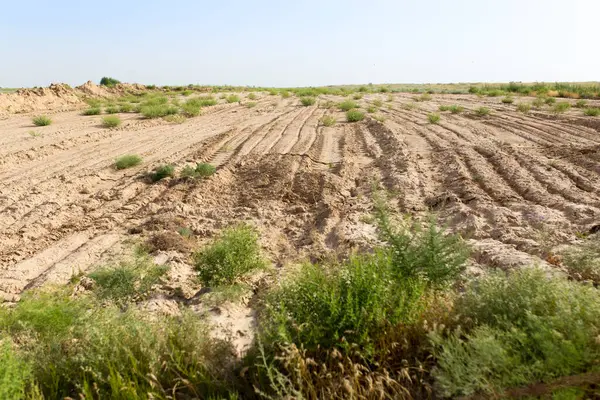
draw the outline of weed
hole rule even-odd
[[[430,124],[438,124],[440,120],[440,114],[436,113],[429,113],[427,116],[427,118]]]
[[[185,178],[191,178],[208,177],[212,175],[216,172],[216,168],[212,165],[207,163],[198,163],[195,167],[187,166],[181,171],[181,176]]]
[[[142,162],[142,158],[140,156],[136,155],[125,155],[120,157],[116,160],[114,165],[117,170],[119,170],[129,168],[137,165],[141,163]]]
[[[101,114],[102,110],[100,107],[90,107],[82,112],[82,115],[86,116],[97,115]]]
[[[301,97],[300,101],[303,106],[311,106],[315,104],[316,100],[314,97],[304,96],[306,97]]]
[[[375,107],[380,107],[384,104],[383,103],[381,100],[377,99],[375,100],[373,100],[372,103]]]
[[[118,116],[114,116],[110,115],[112,116],[107,116],[102,118],[102,126],[106,128],[113,128],[117,127],[121,124],[121,120]]]
[[[364,118],[364,113],[356,109],[351,109],[346,112],[346,120],[349,122],[355,122],[362,121]]]
[[[517,109],[518,111],[526,114],[527,112],[528,114],[531,109],[531,105],[526,103],[521,103],[517,104]]]
[[[581,281],[590,281],[597,285],[600,285],[600,237],[584,238],[583,244],[569,247],[563,254],[563,260],[567,271],[572,278]]]
[[[508,96],[505,96],[507,97],[502,98],[501,102],[505,104],[511,104],[515,101],[514,100],[512,97]]]
[[[200,279],[205,285],[215,286],[224,285],[230,285],[245,274],[264,267],[265,263],[261,256],[261,251],[258,241],[258,237],[254,229],[247,225],[238,225],[238,226],[226,229],[221,233],[217,239],[197,252],[193,256],[195,267],[198,271]]]
[[[124,113],[128,113],[133,111],[134,110],[134,106],[131,104],[127,103],[124,103],[119,106],[119,112]]]
[[[105,112],[108,114],[115,114],[119,112],[120,108],[120,107],[115,105],[111,105],[105,108]]]
[[[165,178],[170,177],[174,177],[175,173],[175,169],[173,165],[164,165],[157,167],[149,176],[151,181],[153,182],[157,182]]]
[[[48,116],[42,115],[38,115],[40,116],[35,116],[32,120],[33,124],[37,126],[47,126],[51,124],[53,122],[52,121]]]
[[[587,108],[582,112],[587,116],[596,116],[600,115],[600,108]]]
[[[281,97],[284,98],[288,98],[292,95],[287,91],[282,91],[281,93]]]
[[[367,112],[370,113],[374,113],[378,111],[377,107],[373,106],[369,106],[368,108],[367,106]]]
[[[570,109],[571,107],[570,103],[566,102],[557,102],[553,107],[553,112],[558,114],[559,113],[563,113]]]
[[[336,118],[330,115],[326,115],[322,117],[320,121],[324,126],[329,127],[333,126],[336,122]]]
[[[41,137],[42,135],[41,133],[33,131],[34,130],[30,130],[29,132],[28,130],[28,134],[32,137],[34,138]]]
[[[355,102],[350,100],[346,100],[338,104],[339,109],[346,112],[352,109],[358,108],[358,104]]]
[[[532,102],[532,106],[539,109],[539,108],[543,107],[545,103],[545,99],[542,97],[538,97]]]
[[[463,112],[464,111],[464,107],[456,105],[453,105],[449,107],[449,111],[453,114],[458,114]]]
[[[227,103],[235,103],[240,101],[240,97],[237,95],[234,94],[227,96],[225,99]]]
[[[478,116],[485,116],[489,115],[491,110],[489,108],[485,107],[480,107],[476,109],[475,112]]]
[[[168,115],[173,115],[178,113],[180,111],[176,107],[165,104],[151,104],[149,105],[142,105],[140,109],[141,114],[146,118],[150,119],[164,117]]]
[[[177,114],[171,114],[173,115],[168,115],[164,117],[162,117],[163,120],[170,123],[181,124],[187,120],[187,118],[185,115]]]
[[[553,97],[546,97],[544,100],[547,105],[552,105],[556,103],[556,99]]]
[[[388,94],[387,99],[386,101],[388,102],[392,102],[394,98],[393,99],[393,95],[389,95]]]
[[[256,100],[257,98],[256,94],[252,92],[246,97],[250,100]]]
[[[374,119],[379,122],[381,123],[385,122],[385,117],[382,115],[374,115],[373,118]]]
[[[423,93],[422,95],[416,98],[415,99],[415,100],[420,102],[424,102],[428,101],[432,99],[432,96],[428,93]]]
[[[581,100],[577,100],[575,106],[577,108],[585,108],[587,104],[587,101],[583,99],[579,99]]]
[[[246,107],[248,108],[252,108],[256,106],[258,104],[255,102],[248,102],[247,104],[246,102]]]
[[[177,230],[177,231],[179,235],[185,238],[190,238],[194,236],[194,234],[192,230],[190,228],[186,227],[182,227]]]
[[[363,98],[363,95],[359,93],[357,93],[352,96],[354,100],[359,100]]]
[[[488,97],[497,97],[503,94],[503,91],[499,90],[490,90],[492,91],[488,91],[487,94]]]
[[[448,111],[450,110],[450,106],[446,105],[440,105],[439,107],[439,111],[445,112],[443,111]]]
[[[417,103],[411,102],[410,103],[406,103],[402,104],[402,108],[406,110],[411,110],[418,109],[419,107]]]
[[[201,105],[199,101],[195,99],[190,99],[181,106],[183,114],[187,117],[193,117],[197,116],[201,114]]]

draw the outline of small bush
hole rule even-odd
[[[106,128],[111,128],[118,127],[121,123],[121,119],[117,116],[107,116],[102,118],[102,126]]]
[[[552,97],[546,97],[544,100],[547,105],[552,105],[556,103],[556,98]]]
[[[364,114],[364,113],[360,111],[355,109],[352,109],[346,112],[346,120],[349,122],[358,122],[363,120],[365,115]]]
[[[450,110],[450,106],[446,105],[440,105],[439,107],[439,111],[445,112],[443,111],[448,111]]]
[[[143,116],[150,119],[164,117],[168,115],[175,115],[180,111],[176,107],[165,104],[157,104],[155,105],[147,105],[141,106],[140,111]]]
[[[583,113],[587,116],[596,116],[600,115],[600,108],[586,108]]]
[[[432,99],[432,96],[428,93],[423,93],[422,95],[415,99],[416,101],[423,102],[428,101]]]
[[[256,106],[258,104],[255,102],[248,102],[247,104],[246,102],[246,107],[248,108],[252,108]]]
[[[560,103],[556,103],[553,107],[553,112],[556,113],[563,113],[570,109],[571,107],[570,103],[566,102],[558,102]]]
[[[542,97],[538,97],[532,102],[532,106],[539,109],[539,108],[543,107],[545,103],[545,99]]]
[[[115,162],[114,166],[118,170],[129,168],[137,165],[141,163],[142,162],[142,158],[140,156],[136,155],[126,155],[119,157]]]
[[[209,106],[213,106],[219,103],[218,102],[218,101],[212,97],[208,96],[204,96],[206,97],[200,97],[196,99],[195,99],[201,107]]]
[[[529,112],[531,109],[531,105],[526,103],[519,103],[517,106],[517,110],[520,112],[525,113],[529,113]]]
[[[449,107],[449,111],[453,114],[458,114],[463,112],[464,111],[464,107],[456,105],[453,105]]]
[[[150,174],[150,180],[153,182],[157,182],[165,178],[169,177],[173,177],[175,174],[175,167],[172,165],[163,165],[156,168],[153,173]]]
[[[227,96],[225,99],[227,103],[235,103],[240,101],[240,97],[237,95],[234,94]]]
[[[252,92],[246,97],[250,100],[256,100],[257,98],[256,94]]]
[[[306,96],[300,98],[301,104],[304,106],[311,106],[315,104],[316,100],[314,97]]]
[[[187,166],[181,171],[181,176],[185,178],[192,178],[207,177],[212,175],[216,172],[216,168],[212,165],[207,163],[198,163],[195,167]]]
[[[357,93],[353,95],[353,99],[355,100],[359,100],[363,98],[363,95],[359,93]]]
[[[600,285],[600,237],[585,238],[584,243],[578,246],[569,247],[563,254],[563,262],[569,275],[574,279],[580,281],[590,281],[597,285]]]
[[[587,101],[583,99],[579,99],[581,100],[577,100],[575,106],[577,108],[585,108],[587,104]]]
[[[358,108],[358,104],[355,102],[350,100],[346,100],[342,102],[338,104],[338,106],[341,111],[345,111],[346,112],[353,109]]]
[[[282,91],[281,93],[281,97],[284,98],[288,98],[292,95],[287,91]]]
[[[187,117],[193,117],[197,116],[201,114],[201,107],[200,103],[196,100],[192,99],[190,100],[189,100],[181,106],[183,114]]]
[[[110,77],[102,77],[100,81],[100,85],[106,86],[109,87],[113,87],[120,83],[122,83],[118,80]]]
[[[380,107],[384,104],[383,103],[381,100],[377,99],[375,100],[373,100],[372,103],[375,107]]]
[[[336,122],[336,118],[332,116],[328,115],[321,117],[321,122],[324,126],[329,127],[333,126]]]
[[[28,388],[31,384],[32,376],[32,369],[30,364],[15,354],[14,346],[9,338],[5,338],[3,334],[0,337],[0,398],[5,399],[25,399]]]
[[[129,113],[133,111],[134,110],[134,106],[132,104],[128,103],[122,103],[119,108],[119,112],[124,113]]]
[[[507,104],[511,104],[515,101],[514,100],[512,97],[508,96],[504,97],[501,101],[502,103]]]
[[[115,114],[119,112],[120,109],[121,108],[115,105],[111,105],[107,107],[106,106],[105,112],[108,114]]]
[[[240,225],[236,227],[226,229],[213,242],[197,252],[193,256],[195,267],[198,271],[200,279],[203,284],[211,286],[230,285],[245,274],[264,267],[265,263],[262,258],[257,234],[251,226],[244,225]]]
[[[374,106],[370,106],[367,108],[367,112],[369,113],[373,113],[377,112],[378,109]]]
[[[485,107],[480,107],[476,109],[475,112],[478,116],[485,116],[489,115],[491,111],[489,108]]]
[[[49,117],[44,115],[39,115],[41,116],[35,116],[32,121],[33,121],[33,124],[37,126],[47,126],[51,124],[53,122],[52,121]]]
[[[500,90],[491,90],[487,92],[487,96],[490,97],[497,97],[503,94],[504,93]]]
[[[429,113],[427,116],[428,121],[432,124],[436,124],[439,123],[440,119],[440,115],[437,113]]]
[[[379,122],[381,123],[385,122],[385,117],[382,115],[374,115],[373,118],[374,119]]]
[[[83,111],[82,110],[82,115],[86,116],[97,115],[101,114],[102,110],[100,107],[91,107],[87,109]]]

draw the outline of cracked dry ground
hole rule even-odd
[[[373,182],[378,182],[393,195],[392,202],[398,212],[417,214],[435,212],[450,229],[466,236],[474,247],[473,265],[491,265],[507,268],[540,263],[553,247],[570,242],[600,222],[600,124],[573,111],[558,117],[542,110],[523,115],[498,100],[465,95],[434,95],[432,100],[411,108],[412,96],[403,94],[386,103],[387,96],[368,95],[359,102],[364,106],[378,98],[385,102],[378,113],[386,117],[384,124],[369,118],[354,124],[344,122],[344,114],[334,109],[300,106],[297,98],[261,97],[252,109],[236,103],[207,108],[202,116],[177,124],[141,119],[136,114],[122,114],[123,126],[112,131],[99,126],[100,117],[85,117],[76,112],[54,113],[52,126],[34,129],[42,136],[31,137],[31,115],[11,115],[0,120],[0,298],[13,302],[24,290],[44,284],[67,282],[72,275],[121,254],[129,240],[188,227],[199,243],[235,221],[248,221],[258,228],[264,249],[275,266],[369,245],[375,238],[375,231],[364,216],[371,213]],[[200,161],[216,165],[218,173],[198,183],[171,178],[151,185],[142,176],[158,165],[168,163],[180,168]],[[428,125],[426,115],[441,105],[458,104],[467,108],[463,114],[443,113],[440,125]],[[119,172],[111,168],[116,156],[139,153],[145,161],[139,166]],[[338,121],[333,127],[322,127],[318,120],[325,115],[334,115]],[[483,105],[493,109],[489,116],[476,118],[471,111]]]

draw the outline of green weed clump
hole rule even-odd
[[[119,112],[120,108],[120,107],[115,105],[111,105],[105,108],[105,112],[108,114],[115,114]]]
[[[546,103],[544,98],[542,97],[538,97],[532,102],[532,106],[538,109],[543,107]]]
[[[282,98],[289,98],[291,96],[290,92],[286,91],[282,91],[280,94]]]
[[[556,103],[556,98],[552,97],[545,97],[544,100],[545,104],[550,105],[552,105]]]
[[[216,168],[212,165],[207,163],[199,163],[194,167],[188,166],[184,167],[180,175],[185,178],[193,178],[191,179],[208,177],[212,175],[216,172]]]
[[[32,120],[33,124],[37,126],[47,126],[51,124],[52,122],[51,118],[47,116],[43,115],[38,115],[40,116],[35,116]]]
[[[363,120],[365,116],[364,113],[356,109],[352,109],[346,112],[346,120],[349,122],[358,122]]]
[[[583,99],[580,99],[576,101],[575,107],[578,108],[585,108],[587,104],[587,101]]]
[[[97,115],[101,114],[102,110],[100,107],[91,107],[87,109],[83,111],[82,110],[82,115],[86,116]]]
[[[579,281],[586,281],[591,282],[596,285],[600,285],[600,237],[594,237],[585,238],[583,244],[569,247],[563,254],[563,263],[570,277]]]
[[[257,235],[253,228],[247,225],[238,225],[238,226],[226,229],[210,244],[193,254],[194,265],[199,273],[199,277],[203,284],[211,286],[231,285],[244,275],[266,266],[265,262],[262,257]]]
[[[148,104],[146,105],[142,105],[140,109],[140,113],[146,118],[151,119],[164,117],[170,115],[176,115],[179,111],[177,107],[171,106],[167,104]]]
[[[132,104],[128,103],[124,103],[119,106],[119,112],[122,113],[129,113],[133,111],[134,111],[134,107]]]
[[[219,103],[218,102],[215,98],[214,98],[210,96],[204,96],[196,99],[200,105],[202,107],[213,106]]]
[[[367,106],[367,112],[370,113],[374,113],[378,111],[377,107],[373,106],[369,106],[368,108]]]
[[[515,101],[514,100],[512,97],[508,96],[504,97],[501,101],[502,103],[507,104],[511,104]]]
[[[429,113],[427,116],[427,118],[430,124],[438,124],[440,120],[440,114],[436,113]]]
[[[424,102],[428,101],[432,99],[432,96],[428,93],[423,93],[422,95],[416,98],[415,99],[415,100],[420,102]]]
[[[249,102],[245,104],[247,108],[252,108],[256,106],[258,104],[255,102]]]
[[[558,114],[559,113],[563,113],[570,109],[571,107],[570,103],[566,102],[559,102],[555,104],[553,108],[553,112]]]
[[[119,170],[129,168],[138,165],[142,162],[142,158],[140,156],[136,155],[125,155],[120,157],[116,160],[114,165],[117,170]]]
[[[485,107],[480,107],[476,109],[475,112],[478,116],[485,116],[489,115],[491,111],[489,108]]]
[[[358,108],[359,107],[357,103],[353,101],[349,100],[344,100],[346,101],[341,102],[338,106],[340,110],[346,112],[352,109]]]
[[[100,81],[100,85],[106,86],[109,87],[113,87],[122,82],[114,78],[110,77],[102,77]]]
[[[250,100],[256,100],[257,98],[256,94],[252,92],[246,97]]]
[[[453,114],[458,114],[463,112],[464,111],[464,107],[456,105],[453,105],[449,107],[449,111]]]
[[[201,114],[201,103],[197,100],[195,99],[191,99],[187,101],[181,106],[182,112],[186,117],[193,117],[197,116]]]
[[[304,106],[310,106],[314,105],[316,101],[315,97],[305,96],[300,98],[301,104]]]
[[[383,104],[382,100],[376,99],[377,100],[373,100],[372,103],[375,107],[381,107]]]
[[[439,107],[439,111],[445,112],[443,111],[448,111],[450,110],[450,106],[448,105],[440,105]]]
[[[520,113],[521,112],[525,114],[530,112],[529,111],[531,110],[531,105],[526,103],[520,103],[517,105],[517,109]]]
[[[175,167],[172,165],[164,165],[157,167],[149,176],[151,181],[153,182],[157,182],[165,178],[170,177],[174,177],[175,175]]]
[[[321,122],[324,126],[329,127],[333,126],[336,122],[336,118],[330,115],[326,115],[321,118]]]
[[[600,108],[586,108],[583,113],[587,116],[596,116],[600,115]]]
[[[359,100],[363,98],[363,95],[360,93],[356,93],[351,97],[355,100]]]
[[[227,96],[225,99],[227,103],[236,103],[240,101],[240,97],[237,95],[234,94]]]
[[[121,123],[121,119],[117,116],[111,115],[112,116],[107,116],[102,118],[102,126],[106,128],[113,128],[117,127],[122,124]]]

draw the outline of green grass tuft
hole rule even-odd
[[[336,124],[336,119],[334,116],[328,115],[326,115],[322,117],[320,121],[321,121],[322,125],[327,126],[325,127],[330,127]]]
[[[52,122],[51,118],[47,117],[49,116],[42,115],[38,115],[40,116],[35,116],[32,120],[33,124],[37,126],[47,126],[51,124]]]
[[[352,109],[358,108],[359,107],[357,103],[353,101],[349,100],[344,100],[346,101],[340,102],[338,106],[341,111],[345,111],[346,112]]]
[[[427,116],[428,121],[432,124],[438,124],[440,120],[440,115],[437,113],[429,113]]]
[[[563,113],[570,109],[571,107],[570,103],[566,102],[557,102],[553,107],[553,112],[558,114],[559,113]]]
[[[580,99],[576,101],[575,107],[578,108],[585,108],[587,104],[587,101],[583,99]]]
[[[489,108],[485,107],[480,107],[476,109],[475,112],[478,116],[485,116],[489,115],[491,111]]]
[[[149,176],[151,181],[153,182],[157,182],[165,178],[170,177],[174,177],[175,175],[175,167],[172,165],[164,165],[157,167]]]
[[[227,96],[225,99],[227,103],[235,103],[240,101],[240,97],[237,95],[234,94]]]
[[[374,106],[371,106],[367,107],[367,112],[370,113],[374,113],[378,111],[378,108]]]
[[[457,105],[453,105],[449,107],[449,111],[453,114],[458,114],[463,112],[464,111],[464,107]]]
[[[249,102],[244,105],[248,108],[252,108],[256,106],[258,104],[255,102]]]
[[[310,106],[314,105],[316,101],[315,97],[305,96],[300,98],[300,101],[303,106]]]
[[[179,111],[177,107],[171,106],[167,104],[151,104],[149,105],[142,105],[140,109],[140,113],[146,118],[152,119],[164,117],[168,115],[176,115]]]
[[[82,112],[82,115],[86,116],[97,115],[101,114],[102,110],[100,107],[90,107]]]
[[[587,116],[599,116],[600,114],[600,108],[587,108],[582,112]]]
[[[346,112],[346,120],[349,122],[358,122],[363,120],[365,116],[364,113],[356,109],[351,109]]]
[[[120,111],[120,107],[116,105],[111,105],[105,108],[105,112],[108,114],[115,114],[119,112]]]
[[[186,101],[181,107],[183,115],[187,117],[193,117],[197,116],[201,114],[201,105],[199,101],[195,99],[189,99],[191,100]]]
[[[106,128],[113,128],[117,127],[121,125],[121,121],[119,117],[118,116],[114,116],[110,115],[112,116],[107,116],[102,118],[102,126]]]
[[[195,179],[193,178],[207,177],[212,175],[216,172],[216,168],[212,165],[207,163],[198,163],[195,167],[187,166],[181,171],[181,176],[185,178],[190,178]]]
[[[132,104],[128,103],[124,103],[119,106],[119,112],[122,113],[129,113],[133,111],[134,111],[134,107]]]
[[[119,170],[129,168],[138,165],[142,162],[142,158],[140,156],[136,155],[125,155],[120,157],[116,160],[114,165],[117,170]]]
[[[528,114],[531,109],[531,105],[526,103],[521,103],[517,104],[517,109],[518,111],[526,114],[527,112]]]
[[[502,103],[507,104],[511,104],[515,101],[514,100],[512,97],[508,96],[504,97],[501,101]]]
[[[256,94],[252,92],[249,94],[248,94],[247,98],[250,100],[256,100],[257,98]]]

